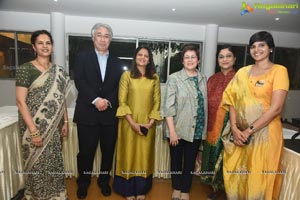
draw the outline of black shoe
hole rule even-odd
[[[101,186],[101,193],[105,196],[110,196],[111,194],[111,187],[108,185],[104,185],[106,186]]]
[[[78,185],[77,194],[78,199],[84,199],[87,195],[88,186],[86,185]]]

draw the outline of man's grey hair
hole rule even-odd
[[[107,24],[101,23],[97,23],[92,27],[91,32],[92,39],[94,38],[94,34],[97,29],[102,27],[107,29],[109,31],[110,35],[110,40],[111,40],[113,36],[113,32],[111,27]]]

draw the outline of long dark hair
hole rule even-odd
[[[134,78],[138,78],[142,76],[142,75],[139,71],[137,67],[136,60],[137,55],[140,50],[142,49],[146,49],[148,51],[149,57],[149,62],[146,67],[145,73],[145,77],[149,79],[155,79],[154,73],[155,74],[156,72],[155,67],[153,59],[153,55],[151,51],[148,47],[142,46],[141,46],[137,48],[134,55],[134,58],[131,70],[131,77]]]

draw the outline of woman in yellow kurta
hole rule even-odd
[[[147,47],[138,47],[135,53],[133,67],[130,72],[124,72],[120,80],[119,93],[119,107],[116,114],[119,119],[116,166],[116,172],[113,185],[114,190],[124,196],[129,200],[144,200],[146,193],[152,188],[152,177],[154,170],[155,120],[162,120],[159,112],[160,108],[160,83],[158,75],[155,72],[152,53]],[[148,131],[148,134],[143,133],[141,127],[145,127]]]
[[[223,169],[224,181],[226,193],[229,200],[265,200],[278,199],[280,191],[282,173],[280,166],[281,155],[283,146],[283,134],[280,114],[282,110],[287,94],[289,83],[287,69],[283,66],[274,64],[269,60],[269,56],[275,47],[272,35],[264,30],[251,36],[249,43],[251,56],[255,60],[255,64],[241,68],[237,73],[224,92],[223,96],[222,105],[230,114],[230,123],[228,123],[223,133],[224,152]],[[250,141],[249,145],[246,141]],[[231,133],[233,137],[230,137]]]

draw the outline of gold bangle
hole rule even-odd
[[[32,132],[30,133],[30,137],[33,138],[39,137],[40,135],[40,131],[38,130],[34,132]]]
[[[64,123],[68,123],[68,120],[65,120]]]

